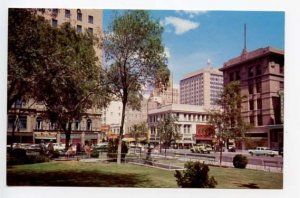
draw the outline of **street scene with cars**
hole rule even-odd
[[[97,187],[175,188],[283,189],[284,162],[284,114],[284,12],[244,11],[227,12],[221,11],[127,10],[24,8],[9,8],[8,19],[7,140],[6,156],[7,160],[7,186],[64,186]],[[221,18],[224,34],[218,33]],[[248,40],[247,34],[257,37],[257,41]],[[265,29],[267,23],[271,28]]]

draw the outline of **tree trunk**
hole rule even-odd
[[[123,103],[122,111],[121,124],[120,129],[119,140],[118,147],[117,160],[117,164],[121,164],[122,145],[123,133],[124,124],[125,118],[125,111],[127,100],[128,99],[124,100],[123,99],[122,105]]]
[[[65,140],[66,141],[65,144],[66,144],[65,147],[67,151],[69,147],[69,145],[71,134],[71,124],[73,123],[69,122],[68,123],[68,127],[65,131],[65,137],[66,135]]]
[[[223,147],[223,143],[221,141],[221,146],[220,155],[219,159],[220,158],[219,166],[221,167],[222,165],[222,159]]]

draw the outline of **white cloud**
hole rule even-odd
[[[164,52],[166,56],[166,58],[170,58],[171,56],[170,49],[167,47],[165,47]]]
[[[207,11],[203,11],[191,10],[179,10],[175,12],[181,15],[188,15],[190,19],[191,18],[194,18],[195,16],[207,13]]]
[[[179,35],[182,34],[183,34],[193,29],[196,29],[199,25],[200,24],[189,20],[182,19],[177,17],[168,16],[170,17],[165,17],[165,18],[162,22],[163,25],[168,26],[166,25],[170,25],[174,26],[175,30],[175,34]]]

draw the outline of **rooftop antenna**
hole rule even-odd
[[[208,57],[207,62],[207,66],[210,70],[212,68],[211,65],[211,61]]]
[[[242,53],[242,58],[246,58],[248,52],[247,51],[247,28],[245,23],[244,26],[244,47]]]

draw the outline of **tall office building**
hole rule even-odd
[[[180,80],[180,104],[188,104],[193,105],[204,106],[207,110],[216,105],[216,100],[219,96],[223,89],[223,73],[218,70],[211,67],[209,61],[207,67],[188,74],[184,76],[182,80]]]
[[[18,100],[13,106],[8,114],[8,125],[7,134],[8,144],[12,141],[32,143],[38,143],[43,140],[46,142],[51,140],[57,142],[65,142],[65,135],[61,133],[56,124],[51,122],[43,114],[46,109],[42,103],[36,103],[31,100]],[[102,10],[90,9],[39,9],[37,15],[41,16],[48,20],[51,26],[55,28],[68,21],[76,30],[79,33],[86,31],[93,33],[98,38],[102,33]],[[101,133],[101,110],[96,108],[92,108],[83,113],[81,118],[72,122],[72,127],[71,142],[75,143],[79,142],[84,143],[85,140],[90,140],[96,143],[102,140],[105,134]],[[12,140],[12,133],[16,118],[18,122],[15,132],[15,139]],[[101,49],[94,47],[96,54],[99,58],[99,62],[101,59]]]
[[[242,115],[245,121],[250,123],[255,127],[247,133],[252,141],[248,141],[248,145],[245,147],[266,146],[276,149],[280,149],[283,148],[283,100],[284,78],[284,51],[270,47],[266,47],[264,48],[260,48],[250,52],[244,49],[241,55],[225,62],[223,68],[219,69],[224,72],[224,83],[225,85],[232,81],[236,80],[240,81],[241,91],[241,95],[246,96],[242,102]]]

